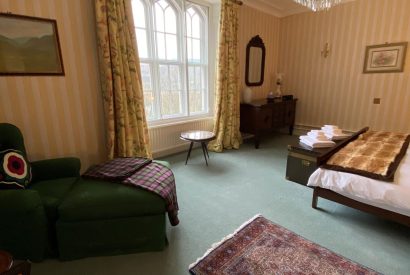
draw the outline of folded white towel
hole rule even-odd
[[[346,138],[350,136],[351,135],[347,134],[342,133],[342,134],[335,135],[327,134],[326,135],[329,140],[341,140]]]
[[[330,129],[326,129],[322,131],[326,134],[325,135],[331,134],[329,135],[339,135],[343,134],[343,131],[340,129],[336,129],[328,130]]]
[[[319,141],[327,141],[328,139],[324,132],[320,133],[316,133],[308,132],[307,134],[310,138],[315,139]]]
[[[318,141],[309,137],[310,136],[301,136],[300,138],[300,142],[313,148],[318,148],[331,147],[335,145],[335,142],[327,140],[328,141]]]
[[[324,132],[321,130],[312,130],[308,132],[315,133],[319,133],[319,134]]]
[[[339,127],[335,125],[325,125],[321,128],[334,129],[339,129]]]

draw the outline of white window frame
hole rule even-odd
[[[218,7],[204,1],[192,0],[167,0],[172,6],[176,12],[177,28],[178,51],[178,61],[162,60],[157,59],[156,47],[155,14],[154,5],[156,1],[152,0],[139,0],[143,3],[145,10],[145,20],[147,36],[148,58],[140,58],[140,63],[146,63],[150,65],[152,86],[154,97],[154,101],[153,105],[155,117],[152,120],[147,118],[149,126],[158,126],[164,124],[171,124],[175,122],[180,122],[212,117],[213,111],[213,97],[215,68],[216,46],[217,48],[216,35],[210,38],[209,33],[217,34],[217,25],[215,21],[214,10]],[[161,104],[160,100],[161,94],[159,76],[159,65],[179,65],[181,82],[181,113],[176,115],[161,116]],[[204,27],[201,31],[204,35],[203,37],[206,47],[202,47],[201,57],[203,56],[207,62],[203,63],[188,63],[187,50],[187,39],[185,18],[187,9],[193,4],[197,4],[207,8],[207,15],[197,9],[196,11],[203,21]],[[202,67],[206,73],[207,80],[205,84],[205,94],[203,98],[205,110],[203,112],[191,113],[189,109],[189,100],[188,65],[197,65]],[[212,25],[211,21],[214,21]]]

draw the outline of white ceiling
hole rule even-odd
[[[309,9],[303,6],[296,3],[292,0],[241,0],[247,5],[259,10],[269,13],[278,17],[283,17],[294,14],[311,11]],[[344,2],[356,1],[354,0],[342,0],[342,4]]]

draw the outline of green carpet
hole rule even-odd
[[[182,153],[164,159],[171,162],[176,179],[180,211],[180,224],[176,227],[168,226],[169,246],[162,252],[136,254],[108,257],[90,258],[68,262],[60,262],[56,260],[48,260],[38,264],[33,264],[32,274],[37,275],[57,274],[62,275],[82,274],[86,275],[125,274],[188,274],[188,265],[201,256],[213,244],[232,232],[243,223],[258,213],[300,235],[350,259],[386,274],[410,274],[410,230],[403,226],[383,220],[323,199],[319,199],[319,206],[323,210],[315,210],[311,208],[312,189],[285,180],[287,145],[298,138],[284,135],[273,135],[270,139],[262,141],[260,149],[255,150],[252,143],[244,143],[239,150],[232,150],[219,154],[210,152],[211,158],[209,168],[205,164],[202,153],[199,149],[193,150],[188,166],[184,165],[186,153]]]

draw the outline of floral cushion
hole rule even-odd
[[[31,169],[30,164],[22,152],[11,149],[7,149],[9,150],[0,151],[0,189],[25,189],[29,184],[31,180]]]

